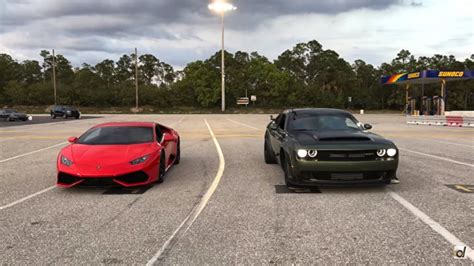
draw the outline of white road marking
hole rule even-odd
[[[183,236],[193,224],[207,204],[217,188],[220,181],[223,175],[225,167],[225,162],[222,150],[219,144],[215,135],[206,119],[204,119],[217,150],[219,158],[219,167],[216,175],[212,183],[200,201],[199,204],[194,207],[189,214],[181,223],[178,227],[167,240],[154,256],[148,261],[146,265],[151,265],[155,264],[168,249],[175,239],[178,239],[177,236]]]
[[[2,206],[0,206],[0,210],[3,210],[16,205],[34,197],[44,193],[53,189],[56,186],[52,186],[45,189],[32,194],[20,199],[6,205]]]
[[[426,140],[436,142],[452,145],[461,146],[465,147],[474,148],[474,145],[463,144],[451,142],[444,141],[431,139],[423,139]]]
[[[454,235],[451,233],[441,225],[432,219],[427,215],[402,197],[393,191],[389,191],[388,194],[395,200],[408,210],[423,222],[432,228],[436,232],[443,237],[450,243],[454,246],[460,245],[461,246],[466,246],[466,257],[474,261],[474,250],[473,250]]]
[[[231,122],[242,125],[255,130],[259,130],[260,131],[261,129],[255,127],[242,123],[238,122],[228,118],[225,118]]]
[[[466,166],[470,167],[474,167],[474,165],[472,164],[462,162],[454,160],[447,158],[434,155],[420,152],[406,149],[402,148],[399,148],[399,150],[408,151],[406,152],[414,153],[420,155],[437,159],[449,162]]]
[[[58,144],[57,144],[44,148],[30,152],[19,155],[12,157],[6,159],[0,160],[0,163],[6,162],[12,160],[19,158],[36,153],[53,148],[59,146],[63,145],[69,142],[63,142]]]

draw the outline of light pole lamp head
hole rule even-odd
[[[233,5],[232,4],[221,0],[221,1],[218,0],[208,5],[208,7],[209,9],[218,13],[224,13],[228,11],[236,10],[238,8]]]

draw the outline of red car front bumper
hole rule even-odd
[[[62,167],[58,168],[57,181],[57,186],[69,188],[75,186],[117,186],[130,187],[146,185],[155,182],[158,177],[158,164],[150,164],[140,169],[133,169],[133,171],[115,172],[110,172],[102,174],[89,174],[91,173],[83,174],[81,171],[74,167]]]

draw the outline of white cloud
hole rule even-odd
[[[474,5],[472,0],[438,1],[433,0],[424,2],[422,6],[415,7],[407,6],[393,6],[388,9],[382,10],[360,9],[334,15],[311,14],[284,16],[275,18],[262,24],[254,32],[232,32],[228,34],[228,42],[233,51],[245,46],[247,50],[255,50],[274,59],[282,52],[300,42],[306,42],[314,39],[319,41],[325,48],[334,50],[347,60],[352,61],[359,58],[376,65],[392,60],[401,49],[407,49],[417,56],[431,56],[435,54],[452,54],[461,60],[470,56],[474,51],[474,28],[472,12]]]
[[[256,24],[249,24],[243,20],[249,16],[238,10],[226,17],[226,49],[234,52],[240,50],[249,52],[256,51],[274,60],[283,51],[292,47],[297,43],[317,40],[327,49],[334,50],[351,63],[356,59],[362,59],[375,65],[390,61],[402,49],[408,49],[416,56],[431,56],[435,54],[452,54],[461,60],[473,54],[474,34],[473,19],[474,1],[470,0],[443,1],[439,0],[424,0],[420,6],[412,6],[409,1],[401,5],[391,5],[386,8],[358,8],[347,11],[323,14],[309,11],[305,13],[287,12],[281,15],[267,16]],[[85,9],[79,14],[68,14],[58,17],[42,17],[38,14],[46,11],[35,4],[31,6],[22,1],[15,5],[22,16],[33,14],[32,8],[40,8],[32,20],[10,26],[0,24],[0,53],[9,53],[18,60],[31,59],[40,60],[39,53],[41,49],[55,49],[68,58],[77,66],[84,62],[94,64],[106,58],[117,60],[124,53],[132,53],[134,47],[138,47],[140,53],[152,53],[162,60],[179,67],[194,60],[207,58],[220,49],[220,31],[219,18],[210,12],[205,15],[195,10],[190,11],[186,20],[152,21],[148,15],[140,16],[109,13],[105,14],[87,13],[89,9]],[[0,7],[5,7],[5,0],[0,0]],[[247,25],[238,28],[239,23]],[[5,10],[0,16],[5,16]]]

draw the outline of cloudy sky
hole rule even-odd
[[[474,53],[474,0],[244,0],[232,0],[238,9],[226,15],[226,48],[232,52],[239,50],[250,52],[256,51],[272,59],[295,44],[316,39],[327,49],[334,50],[347,60],[361,59],[376,65],[393,59],[401,49],[409,49],[415,56],[451,53],[462,60]],[[54,49],[72,61],[73,65],[78,66],[85,62],[93,64],[107,58],[116,60],[124,53],[130,54],[136,46],[140,53],[150,53],[180,69],[192,60],[205,59],[220,49],[220,18],[208,10],[208,0],[0,0],[0,53],[8,53],[18,60],[31,59],[40,60],[39,53],[42,49]]]

